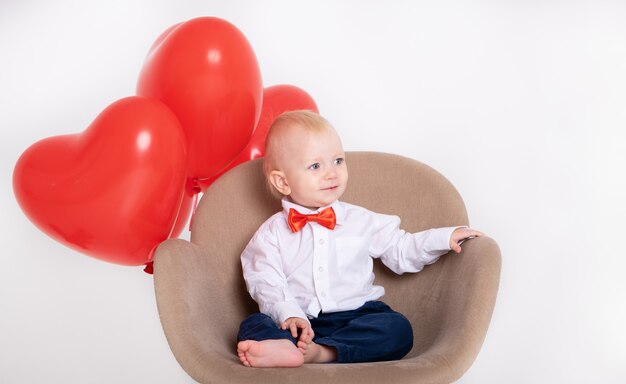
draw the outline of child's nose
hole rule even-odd
[[[335,170],[333,168],[326,173],[326,179],[333,179],[337,177],[337,174]]]

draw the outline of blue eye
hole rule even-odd
[[[320,168],[320,164],[318,163],[316,163],[311,165],[310,164],[309,169],[314,170],[316,170]]]
[[[335,165],[340,165],[344,162],[344,158],[337,158],[334,162]]]

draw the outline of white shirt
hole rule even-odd
[[[400,230],[400,217],[375,213],[361,207],[337,201],[331,205],[336,214],[337,222],[334,231],[310,221],[300,232],[293,233],[287,223],[289,209],[294,208],[302,214],[317,213],[283,198],[283,211],[276,213],[261,225],[243,252],[241,258],[244,277],[249,293],[258,304],[261,312],[268,315],[278,324],[290,317],[315,318],[321,311],[325,313],[357,309],[367,301],[376,300],[384,295],[384,288],[374,284],[373,259],[378,258],[395,273],[418,272],[426,265],[434,263],[440,256],[448,252],[450,236],[457,227],[433,229],[412,234]]]

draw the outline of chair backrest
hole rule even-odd
[[[469,224],[464,203],[458,192],[446,178],[430,167],[415,160],[396,155],[373,152],[347,152],[346,157],[349,174],[348,188],[341,200],[363,206],[375,212],[399,215],[402,220],[402,228],[410,232],[415,232],[429,228]],[[225,289],[235,289],[244,305],[238,304],[243,312],[233,309],[240,318],[257,308],[246,292],[241,275],[239,256],[259,226],[270,216],[281,209],[280,201],[271,194],[262,173],[262,160],[255,160],[241,165],[225,174],[209,187],[201,200],[192,223],[191,241],[206,250],[208,257],[219,258],[220,277],[224,279]],[[403,311],[400,296],[407,293],[410,277],[398,278],[378,263],[375,268],[376,282],[386,287],[385,301]]]

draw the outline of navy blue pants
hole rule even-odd
[[[369,301],[356,310],[328,313],[321,313],[316,319],[309,319],[315,334],[313,341],[318,344],[335,348],[337,352],[337,363],[369,362],[395,360],[401,359],[410,351],[413,345],[413,333],[409,321],[401,314],[394,311],[382,301]],[[292,337],[290,331],[280,329],[270,317],[264,314],[256,313],[245,319],[241,324],[238,336],[238,341],[249,340],[287,339],[296,344],[298,340]]]

